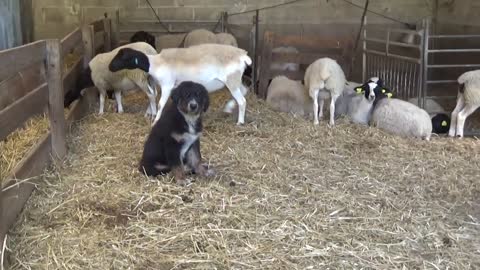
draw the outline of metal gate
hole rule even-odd
[[[424,29],[414,30],[399,29],[388,27],[370,26],[366,24],[366,19],[365,17],[363,33],[363,67],[362,80],[365,81],[370,77],[378,77],[383,79],[392,89],[399,98],[406,99],[413,97],[419,97],[419,105],[424,94],[422,90],[423,74],[423,69],[425,37],[425,33]],[[403,37],[410,37],[410,42],[403,42],[399,40]]]

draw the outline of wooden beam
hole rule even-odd
[[[46,43],[44,40],[17,47],[1,51],[0,52],[0,82],[7,78],[30,66],[38,63],[44,60],[46,54],[45,49]]]
[[[19,99],[0,112],[0,140],[4,140],[9,134],[19,127],[23,125],[24,122],[30,118],[35,115],[42,113],[44,109],[48,102],[48,88],[46,83],[44,83],[23,97]]]
[[[45,82],[45,79],[43,69],[43,62],[42,64],[31,66],[11,77],[1,82],[0,83],[0,110],[2,110],[10,105],[17,100],[21,98],[27,94],[31,91],[35,89],[40,85]]]
[[[266,99],[267,93],[268,82],[268,78],[270,73],[270,67],[272,55],[273,44],[275,37],[274,32],[267,31],[264,35],[264,40],[263,49],[262,53],[261,60],[260,72],[261,76],[259,80],[259,94],[260,98]]]
[[[48,107],[51,133],[52,153],[53,157],[59,160],[62,160],[66,154],[66,131],[64,111],[64,102],[63,79],[62,73],[63,69],[63,66],[61,54],[61,48],[59,40],[55,39],[56,40],[47,40],[46,49],[47,47],[47,77],[49,98]]]
[[[103,18],[104,28],[104,51],[107,52],[111,51],[112,43],[112,36],[111,23],[111,19],[107,18],[105,18],[104,20]]]
[[[272,53],[272,57],[271,62],[290,63],[306,64],[310,64],[316,60],[323,57],[329,57],[338,60],[343,57],[343,53],[342,49],[336,48],[319,48],[317,53]]]
[[[32,42],[33,42],[34,38],[33,12],[33,0],[20,0],[20,13],[22,32],[22,43],[25,44]]]
[[[61,55],[64,56],[72,51],[82,43],[82,32],[80,28],[76,28],[76,29],[63,38],[61,41],[62,50]]]
[[[82,31],[82,36],[84,47],[84,58],[83,56],[84,62],[84,68],[87,68],[89,63],[93,57],[94,55],[94,35],[93,26],[89,25],[88,25],[81,27]]]
[[[42,136],[37,144],[29,151],[24,159],[16,166],[11,175],[5,178],[5,184],[3,187],[3,191],[0,191],[0,212],[3,212],[0,221],[0,240],[3,240],[5,235],[14,223],[20,213],[35,187],[35,183],[40,175],[43,173],[44,169],[50,162],[50,153],[51,149],[50,138],[50,133],[49,133]],[[27,181],[21,182],[21,180],[30,179]]]

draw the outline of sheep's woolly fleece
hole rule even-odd
[[[205,129],[202,141],[202,154],[218,173],[214,180],[198,179],[189,187],[178,187],[170,176],[148,179],[138,173],[136,166],[150,126],[143,117],[144,98],[140,95],[139,106],[126,105],[126,114],[107,113],[101,117],[91,115],[78,124],[69,140],[69,158],[62,167],[45,175],[8,238],[8,254],[6,258],[12,269],[305,269],[480,269],[480,142],[475,139],[456,140],[436,137],[430,142],[395,137],[373,128],[350,124],[341,119],[334,128],[328,128],[324,120],[316,127],[309,121],[274,112],[263,102],[248,95],[247,124],[241,127],[236,126],[234,116],[221,113],[225,101],[230,97],[224,92],[217,92],[205,120]],[[126,104],[133,104],[128,95]]]

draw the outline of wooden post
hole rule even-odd
[[[118,8],[116,11],[116,16],[114,20],[112,21],[111,22],[111,33],[112,49],[114,49],[118,47],[119,45],[119,24],[120,16]]]
[[[259,81],[260,81],[259,86],[259,92],[260,98],[266,99],[267,95],[268,80],[269,80],[271,76],[270,63],[271,65],[272,52],[274,40],[274,33],[269,31],[264,33],[264,39],[262,57],[261,62],[262,60],[262,66],[260,67],[261,71],[262,77]]]
[[[223,17],[222,15],[223,23],[223,31],[221,32],[228,32],[227,30],[229,29],[228,24],[228,12],[223,12]]]
[[[112,45],[111,38],[111,19],[107,18],[105,18],[104,20],[103,18],[104,28],[104,51],[107,52],[111,51],[111,43]]]
[[[3,267],[1,258],[3,258],[5,257],[3,253],[4,247],[5,228],[0,228],[0,268],[2,268]],[[4,207],[2,186],[0,183],[0,221],[5,220],[4,213]],[[2,226],[2,222],[0,222],[0,226]]]
[[[84,68],[87,68],[89,63],[93,57],[94,55],[94,33],[93,26],[89,25],[84,25],[82,28],[82,37],[84,45]]]
[[[367,60],[368,62],[366,50],[367,48],[367,40],[366,42],[367,36],[367,32],[366,28],[367,20],[367,16],[365,16],[363,20],[363,28],[362,32],[363,32],[362,52],[362,82],[364,82],[366,81],[367,73]],[[352,65],[354,64],[353,62]]]
[[[63,81],[63,66],[61,54],[61,47],[60,42],[57,38],[53,40],[47,40],[46,47],[47,59],[46,64],[47,78],[49,97],[48,107],[51,133],[51,139],[52,153],[53,157],[59,160],[63,159],[66,154],[66,130],[63,101],[64,100]]]
[[[256,14],[254,18],[254,24],[255,30],[254,34],[253,51],[254,55],[252,73],[253,71],[252,77],[252,81],[254,92],[254,93],[258,94],[257,80],[258,60],[258,52],[259,32],[259,10],[256,10]]]

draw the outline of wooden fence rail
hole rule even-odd
[[[10,96],[0,95],[0,104],[6,105],[0,107],[0,141],[22,126],[26,121],[39,114],[46,111],[50,124],[50,130],[40,138],[38,143],[32,147],[26,155],[6,177],[2,174],[3,184],[0,188],[0,259],[6,234],[22,210],[44,170],[53,162],[62,160],[67,153],[66,140],[67,126],[85,115],[90,109],[96,98],[95,91],[87,91],[86,95],[72,104],[69,114],[65,115],[63,104],[64,94],[75,87],[75,82],[96,52],[95,48],[101,47],[102,51],[111,49],[111,19],[103,19],[74,30],[61,40],[54,39],[37,41],[29,44],[0,52],[0,86],[5,80],[10,83],[6,86],[26,81],[27,92],[22,87],[14,88],[16,92],[24,91],[21,93],[9,92]],[[65,70],[63,63],[66,56],[72,52],[80,53],[81,57],[75,61],[71,67]],[[94,38],[97,33],[102,34],[104,38],[96,46]]]

